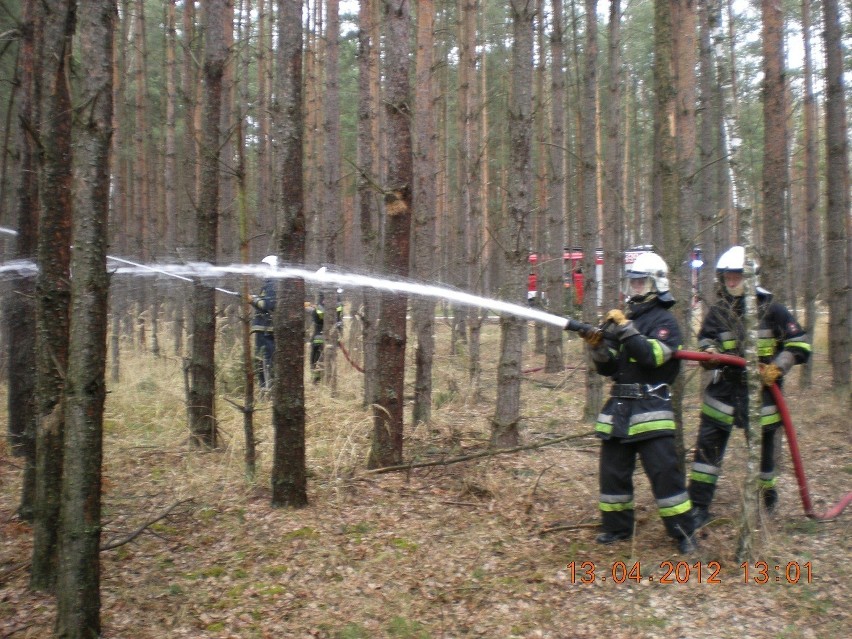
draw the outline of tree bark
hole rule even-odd
[[[811,37],[811,0],[803,0],[802,5],[804,107],[803,112],[804,145],[805,199],[804,223],[806,230],[806,249],[804,253],[805,269],[804,303],[805,313],[805,324],[804,328],[812,344],[817,322],[817,307],[816,302],[818,293],[823,290],[821,272],[821,246],[818,165],[819,159],[817,147],[818,127],[818,119],[816,101],[813,88],[813,67]],[[801,367],[801,388],[810,388],[812,383],[813,358],[809,358],[805,365]]]
[[[408,0],[384,0],[386,63],[385,120],[389,153],[384,208],[386,218],[383,263],[384,274],[407,278],[409,270],[413,177],[413,160],[410,121],[411,116],[410,59],[410,20]],[[374,432],[368,466],[372,468],[400,463],[402,459],[407,297],[383,292],[379,324],[377,400],[373,410]]]
[[[106,392],[105,378],[107,307],[109,284],[106,262],[110,175],[109,167],[112,130],[112,99],[114,26],[118,15],[115,0],[80,0],[78,11],[79,58],[86,61],[86,71],[81,80],[80,107],[76,113],[75,159],[81,170],[77,173],[74,224],[74,251],[72,259],[71,308],[68,373],[65,390],[65,420],[66,424],[59,552],[60,564],[57,588],[57,612],[55,636],[70,639],[89,639],[100,636],[100,575],[101,491],[103,415]]]
[[[227,55],[224,32],[227,26],[225,20],[227,0],[209,0],[204,10],[203,109],[203,132],[201,150],[201,190],[196,217],[198,240],[197,258],[203,262],[215,263],[217,258],[219,193],[219,173],[221,140],[222,84]],[[215,361],[216,309],[214,288],[197,280],[193,288],[193,335],[190,368],[189,404],[191,445],[201,448],[215,448],[217,444],[217,432],[215,412]]]
[[[36,434],[37,407],[36,402],[36,333],[33,329],[36,323],[35,277],[26,277],[20,279],[7,308],[6,318],[9,344],[8,426],[12,454],[23,457],[25,470],[23,475],[21,497],[18,513],[23,520],[32,521],[35,494]],[[38,249],[38,222],[40,214],[37,147],[38,139],[41,71],[39,63],[43,17],[39,10],[40,4],[34,0],[27,0],[23,6],[20,25],[21,37],[19,61],[20,95],[17,133],[19,158],[18,181],[15,194],[15,215],[18,230],[14,251],[15,258],[35,260]]]
[[[598,209],[597,182],[596,125],[598,108],[597,97],[597,66],[598,46],[596,17],[597,13],[597,0],[585,0],[586,16],[585,51],[582,85],[581,137],[582,185],[582,203],[579,227],[582,239],[583,257],[582,262],[584,295],[582,305],[583,322],[597,324],[597,303],[599,282],[596,273],[596,250],[599,238],[597,213]],[[584,418],[593,419],[597,414],[602,402],[602,381],[591,362],[589,349],[584,347],[586,359],[586,402],[584,408]]]
[[[762,33],[763,55],[763,102],[764,134],[762,190],[763,203],[759,226],[762,230],[760,255],[762,284],[773,291],[774,298],[785,305],[790,301],[786,285],[784,225],[781,221],[784,214],[786,197],[789,186],[787,160],[787,131],[785,105],[785,81],[783,38],[784,22],[783,9],[779,0],[762,0],[763,29]]]
[[[359,0],[358,60],[358,86],[357,203],[363,265],[369,268],[375,267],[378,259],[379,222],[377,194],[374,187],[379,169],[377,129],[377,90],[375,86],[378,74],[378,42],[374,34],[375,26],[376,0]],[[368,407],[375,401],[377,368],[378,318],[380,307],[379,297],[367,292],[363,295],[360,313],[362,331],[364,382],[363,404]]]
[[[36,442],[36,490],[31,587],[41,590],[52,590],[56,585],[61,479],[62,475],[64,427],[62,400],[67,372],[69,327],[71,222],[73,189],[71,135],[72,122],[68,72],[75,17],[71,0],[53,0],[40,3],[44,9],[43,47],[41,90],[39,192],[41,204],[39,230],[36,324],[37,330],[37,386],[38,420]]]
[[[435,238],[437,196],[436,177],[438,170],[436,158],[437,148],[437,120],[434,103],[437,99],[432,74],[434,59],[434,5],[431,0],[420,0],[417,5],[417,48],[415,78],[415,145],[413,171],[414,177],[413,271],[417,278],[424,281],[433,281],[437,276],[434,257],[437,249]],[[435,347],[434,334],[435,300],[422,297],[412,300],[414,328],[417,343],[415,351],[415,395],[412,416],[412,423],[427,423],[431,420],[432,400],[432,372]]]
[[[565,240],[565,200],[566,196],[565,153],[565,48],[563,36],[563,0],[552,0],[551,6],[552,22],[550,40],[550,53],[552,58],[551,78],[550,144],[546,151],[549,185],[547,204],[548,215],[547,228],[547,251],[551,259],[544,268],[545,284],[551,312],[560,315],[565,313],[564,265],[562,258]],[[548,324],[546,331],[545,373],[560,373],[564,368],[563,332],[559,327]]]
[[[528,253],[531,240],[532,179],[532,126],[533,30],[534,7],[531,0],[511,0],[509,7],[512,23],[511,82],[507,119],[510,139],[507,200],[508,210],[503,238],[505,270],[501,298],[522,303],[525,298]],[[519,424],[520,418],[521,375],[525,322],[513,317],[502,317],[501,322],[501,342],[498,366],[497,397],[491,428],[491,444],[495,447],[510,447],[518,445],[520,438]]]
[[[327,264],[336,264],[338,260],[337,252],[342,228],[341,185],[340,95],[339,78],[339,0],[326,0],[327,10],[325,48],[325,91],[323,127],[324,131],[324,163],[323,204],[325,259]],[[324,331],[326,338],[323,354],[323,382],[335,394],[337,385],[336,355],[338,336],[336,312],[325,313],[324,324]],[[329,309],[333,301],[329,295]]]
[[[850,316],[852,316],[850,283],[852,279],[850,253],[850,193],[848,127],[844,81],[843,34],[837,0],[825,0],[823,7],[825,25],[824,36],[826,55],[826,154],[827,171],[826,182],[827,207],[826,218],[827,249],[826,253],[829,318],[829,347],[834,389],[848,393],[850,386]]]
[[[305,364],[304,331],[305,283],[300,278],[278,282],[276,309],[273,318],[276,346],[273,364],[273,401],[274,454],[271,478],[273,506],[303,507],[308,504],[305,434],[304,368]],[[280,257],[287,263],[304,263],[306,226],[304,207],[303,142],[304,115],[302,97],[303,77],[302,73],[303,49],[301,22],[302,3],[298,0],[278,0],[278,23],[280,38],[276,61],[276,101],[273,105],[273,121],[280,151],[280,198],[277,208],[277,225]]]

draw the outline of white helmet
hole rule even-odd
[[[745,261],[745,251],[743,246],[733,246],[726,251],[719,257],[716,268],[717,272],[743,272]]]
[[[625,280],[624,295],[628,302],[639,303],[646,301],[655,296],[661,301],[670,305],[675,301],[669,292],[668,268],[666,263],[658,254],[651,252],[639,254],[632,264],[628,265],[625,272]],[[637,280],[644,280],[644,286],[640,287]]]
[[[724,274],[729,272],[743,274],[745,265],[745,250],[743,246],[736,245],[730,248],[719,257],[716,268],[717,276],[721,286],[731,297],[739,297],[743,295],[745,286],[741,283],[734,287],[730,288],[725,284]],[[754,266],[756,274],[759,271],[759,264],[755,261]]]
[[[268,255],[261,260],[261,264],[262,263],[266,264],[272,268],[277,268],[278,264],[278,257],[275,255]]]

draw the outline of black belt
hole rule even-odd
[[[610,396],[613,397],[627,399],[640,399],[653,397],[660,399],[668,400],[671,396],[669,385],[664,383],[660,384],[635,384],[613,384],[610,390]]]

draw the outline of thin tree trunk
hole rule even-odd
[[[413,271],[417,278],[424,281],[433,281],[437,276],[434,259],[437,249],[435,237],[437,194],[436,186],[437,164],[437,120],[434,102],[437,98],[432,75],[434,60],[434,6],[431,0],[420,0],[417,5],[417,48],[415,78],[415,147],[413,171],[415,188],[413,196],[414,210],[413,243],[414,248]],[[430,298],[420,297],[412,301],[414,326],[417,343],[415,354],[415,395],[412,413],[412,423],[427,423],[431,420],[432,402],[432,372],[435,347],[434,334],[435,301]]]
[[[339,0],[326,0],[327,7],[325,61],[324,138],[324,153],[323,216],[325,223],[324,241],[325,245],[325,261],[329,264],[337,264],[337,252],[342,226],[340,150],[341,145],[340,134],[339,39]],[[324,332],[326,336],[325,347],[323,351],[323,381],[335,395],[337,382],[336,358],[338,334],[336,312],[326,313]]]
[[[850,386],[850,316],[852,316],[850,282],[852,278],[850,252],[850,193],[848,127],[844,81],[843,34],[837,0],[825,0],[823,6],[825,25],[824,35],[826,55],[826,160],[827,167],[826,188],[827,197],[826,243],[827,280],[830,288],[828,292],[829,322],[829,347],[833,378],[832,382],[835,390],[848,393]]]
[[[785,105],[785,83],[783,38],[784,22],[783,9],[779,0],[762,0],[763,29],[762,33],[763,55],[763,100],[764,136],[762,190],[762,212],[759,223],[761,230],[761,274],[762,284],[772,290],[776,300],[785,304],[789,303],[789,293],[786,289],[784,249],[784,225],[782,221],[788,187],[787,150],[787,131]]]
[[[82,171],[77,174],[73,240],[76,247],[72,257],[71,312],[68,371],[65,390],[65,421],[66,425],[59,553],[60,563],[57,587],[57,612],[55,636],[67,639],[87,639],[100,636],[100,559],[102,444],[104,403],[106,395],[105,375],[108,284],[106,261],[110,179],[109,172],[112,126],[112,64],[115,21],[118,16],[115,0],[80,0],[78,9],[80,58],[86,61],[86,72],[82,79],[74,154]]]
[[[501,298],[518,302],[524,299],[529,246],[532,238],[530,234],[533,180],[532,169],[532,128],[533,28],[534,6],[527,0],[511,0],[509,7],[512,23],[511,84],[507,119],[510,139],[507,200],[508,210],[503,239],[505,265],[506,265]],[[502,317],[501,322],[501,339],[497,386],[497,399],[491,426],[491,445],[497,447],[517,446],[520,439],[520,388],[525,322],[511,317]]]
[[[240,258],[243,263],[251,263],[250,241],[254,218],[248,204],[248,188],[249,178],[247,174],[245,131],[248,105],[250,101],[249,86],[251,59],[243,45],[249,41],[252,33],[252,11],[251,0],[245,0],[245,7],[240,6],[239,16],[246,16],[244,24],[241,18],[238,24],[238,37],[241,43],[235,66],[239,67],[237,99],[234,104],[234,113],[236,125],[235,140],[237,159],[235,174],[237,186],[237,194],[236,205]],[[241,307],[241,336],[245,384],[243,418],[243,428],[245,444],[244,461],[246,478],[253,482],[256,476],[256,444],[254,424],[254,399],[255,385],[253,350],[249,319],[252,309],[248,302],[244,301]],[[242,281],[242,300],[248,300],[250,293],[250,279],[247,275]]]
[[[385,36],[386,49],[384,59],[387,65],[384,75],[386,79],[385,106],[387,139],[390,152],[388,158],[387,184],[384,190],[386,223],[383,262],[384,272],[393,276],[406,277],[409,271],[413,167],[412,143],[410,126],[411,104],[411,92],[409,75],[410,59],[410,26],[409,5],[407,0],[384,0]],[[403,450],[403,419],[407,297],[385,292],[382,296],[379,329],[379,366],[377,384],[377,400],[373,410],[374,426],[373,440],[368,465],[371,468],[401,463]]]
[[[584,293],[582,307],[583,322],[597,324],[597,303],[599,282],[596,273],[596,250],[598,242],[598,217],[596,136],[597,106],[597,61],[598,51],[597,28],[597,0],[585,0],[586,16],[585,53],[582,86],[581,136],[582,186],[582,203],[579,227],[582,239],[583,257],[582,264]],[[585,348],[587,368],[586,379],[586,402],[584,408],[584,418],[593,419],[599,410],[602,399],[602,381],[591,362],[589,349]]]
[[[759,326],[756,291],[757,280],[756,265],[756,250],[754,245],[753,214],[751,209],[744,209],[741,215],[742,243],[745,247],[744,292],[743,328],[745,337],[743,348],[748,372],[748,417],[745,427],[747,451],[746,472],[743,487],[736,555],[737,561],[751,561],[755,555],[755,538],[757,531],[757,523],[759,484],[759,476],[761,416],[763,389],[759,374],[758,333]]]
[[[36,401],[36,332],[32,329],[36,322],[36,282],[34,277],[20,279],[16,293],[11,299],[6,315],[9,344],[8,430],[13,454],[23,457],[24,464],[21,497],[18,513],[23,520],[32,521],[35,495],[36,433],[37,406]],[[17,133],[19,156],[18,182],[16,189],[15,215],[18,231],[15,244],[14,255],[16,259],[35,259],[38,251],[38,224],[40,213],[37,148],[39,131],[40,88],[42,79],[39,61],[43,18],[36,0],[27,0],[23,6],[20,25],[21,37],[19,60],[20,96]]]
[[[566,183],[565,174],[565,70],[565,48],[563,36],[563,0],[552,0],[551,52],[551,77],[550,144],[547,150],[549,187],[547,203],[548,214],[547,229],[547,248],[551,259],[544,268],[545,284],[551,312],[560,315],[565,313],[564,267],[562,257],[564,248]],[[564,331],[557,326],[548,324],[546,334],[545,373],[560,373],[564,366],[563,341]]]
[[[378,43],[374,36],[375,0],[359,0],[358,60],[359,71],[358,82],[358,133],[357,156],[358,171],[357,194],[359,224],[364,267],[373,268],[378,259],[379,228],[377,198],[374,187],[379,167],[378,157],[378,141],[375,134],[377,117],[377,93],[374,87],[374,80],[377,76],[378,54]],[[360,313],[362,329],[364,381],[364,405],[369,407],[375,400],[376,392],[377,356],[379,297],[367,291],[363,298]]]
[[[626,247],[623,240],[623,225],[621,205],[623,185],[622,174],[622,133],[621,124],[624,112],[621,91],[622,84],[621,39],[621,13],[620,0],[611,0],[610,7],[608,49],[608,72],[606,96],[606,137],[604,207],[604,226],[607,230],[603,235],[604,262],[603,267],[603,292],[604,304],[608,309],[618,305],[623,265],[623,252]]]
[[[273,412],[274,446],[271,480],[273,506],[303,507],[308,504],[305,440],[304,368],[305,364],[304,331],[304,313],[305,287],[304,280],[295,279],[278,282],[276,308],[273,318],[276,346],[273,364]],[[303,91],[303,45],[301,24],[302,4],[299,0],[278,0],[278,23],[280,42],[276,58],[276,100],[273,106],[273,121],[280,151],[280,198],[277,209],[277,225],[280,257],[287,263],[305,263],[306,224],[304,206]]]
[[[219,172],[221,140],[222,83],[227,56],[226,42],[224,32],[227,26],[225,20],[227,0],[209,0],[204,10],[204,91],[203,108],[204,112],[201,163],[201,190],[198,209],[196,214],[198,238],[198,260],[215,264],[217,257],[219,193]],[[197,280],[193,292],[193,334],[191,358],[189,366],[190,378],[189,401],[191,442],[194,447],[215,448],[217,444],[217,432],[215,410],[215,354],[216,320],[215,289]]]
[[[816,101],[813,89],[813,66],[811,40],[811,0],[802,0],[802,20],[804,64],[804,109],[803,114],[805,181],[805,208],[806,248],[804,252],[806,285],[804,286],[805,330],[812,343],[817,321],[816,296],[822,291],[819,195],[818,163],[819,159],[817,147],[818,129],[818,119]],[[809,358],[808,362],[801,368],[801,388],[810,388],[812,384],[813,358]]]
[[[39,190],[40,204],[36,321],[38,369],[37,376],[38,420],[36,440],[36,490],[31,587],[40,590],[52,590],[55,586],[58,567],[57,558],[61,479],[63,463],[64,422],[62,401],[67,373],[70,288],[70,263],[72,199],[71,99],[67,74],[74,28],[74,14],[70,0],[43,1],[44,17],[41,93]]]
[[[726,167],[727,163],[723,161],[724,152],[720,146],[721,110],[721,90],[717,76],[717,67],[714,52],[713,39],[718,27],[716,23],[720,17],[718,0],[699,2],[699,42],[700,94],[698,100],[701,116],[699,134],[699,193],[696,203],[698,223],[699,227],[696,239],[701,248],[705,267],[700,271],[698,289],[700,299],[708,303],[714,301],[715,267],[717,252],[717,225],[724,213],[724,207],[718,176],[720,167]]]

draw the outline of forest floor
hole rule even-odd
[[[218,407],[224,443],[218,452],[193,452],[188,448],[180,359],[137,354],[128,347],[122,352],[122,381],[110,384],[105,426],[103,543],[119,542],[144,527],[134,539],[102,553],[102,636],[114,639],[319,637],[341,639],[373,638],[532,637],[827,639],[851,636],[852,507],[831,522],[805,518],[786,442],[780,459],[780,509],[771,519],[761,512],[746,580],[737,545],[747,451],[741,431],[733,434],[713,510],[719,518],[705,529],[697,555],[682,557],[664,533],[644,473],[636,473],[637,530],[633,540],[606,547],[597,546],[597,443],[582,416],[585,370],[571,369],[557,375],[527,373],[522,390],[524,444],[572,435],[572,439],[538,449],[389,474],[372,474],[364,470],[373,420],[360,403],[360,376],[341,357],[338,388],[307,386],[309,506],[299,510],[271,508],[269,482],[272,440],[269,403],[262,400],[255,415],[260,455],[258,478],[250,484],[243,475],[242,414],[223,398]],[[464,355],[448,356],[447,327],[438,328],[433,422],[406,430],[406,459],[433,460],[486,450],[494,401],[499,329],[491,326],[485,335],[481,399],[471,398]],[[824,345],[817,346],[812,389],[802,390],[795,372],[785,388],[816,510],[821,514],[852,489],[849,398],[832,396]],[[55,613],[52,597],[27,590],[32,530],[15,515],[20,492],[21,463],[0,443],[0,638],[43,638],[50,635]],[[700,369],[686,365],[685,443],[694,444],[700,404]],[[222,353],[220,387],[223,397],[242,402],[229,380],[240,354]],[[566,342],[567,361],[578,361],[579,340]],[[543,366],[543,356],[526,355],[526,368]]]

